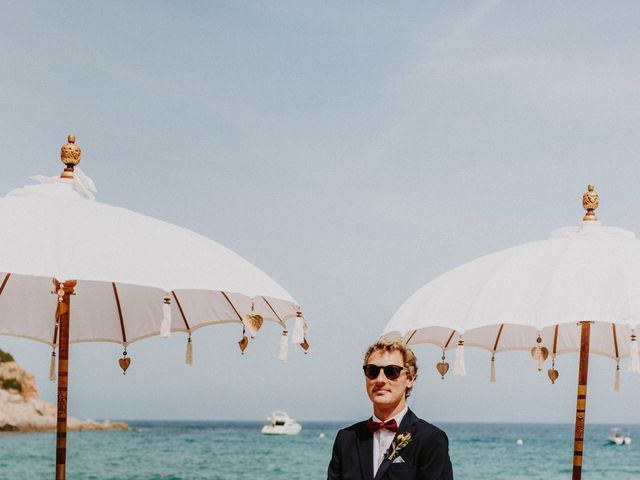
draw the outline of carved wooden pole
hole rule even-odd
[[[581,331],[580,358],[578,378],[577,398],[575,428],[573,466],[573,473],[572,480],[581,480],[584,438],[584,429],[586,408],[588,370],[591,321],[580,322]]]
[[[57,422],[56,453],[56,471],[55,476],[56,480],[66,480],[67,411],[68,373],[69,345],[70,300],[77,282],[73,280],[68,280],[63,283],[56,280],[55,285],[58,297],[58,306],[57,313],[59,326],[58,361]],[[61,147],[60,155],[61,161],[66,167],[59,177],[66,180],[74,180],[74,168],[81,160],[81,150],[75,143],[75,136],[71,134],[67,138],[67,143]]]
[[[56,480],[65,480],[66,476],[66,451],[67,429],[68,368],[69,350],[69,335],[70,303],[71,295],[74,293],[75,281],[67,281],[63,284],[56,282],[59,303],[58,308],[59,334],[58,374],[57,419],[56,458]]]

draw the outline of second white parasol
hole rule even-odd
[[[384,329],[383,336],[389,338],[402,338],[408,344],[435,344],[442,352],[436,367],[443,379],[450,368],[445,355],[448,349],[456,349],[453,375],[465,375],[464,349],[471,346],[488,350],[491,355],[490,380],[495,381],[496,353],[512,350],[529,350],[539,370],[550,355],[552,364],[547,372],[552,383],[558,379],[559,372],[555,364],[557,354],[580,351],[580,362],[574,456],[574,480],[580,478],[581,470],[589,351],[615,359],[614,389],[620,389],[620,360],[629,356],[628,370],[637,373],[640,369],[636,329],[640,321],[640,242],[634,233],[623,229],[602,226],[594,214],[600,199],[591,184],[583,197],[583,206],[587,211],[580,225],[557,230],[546,240],[531,242],[479,258],[450,271],[428,283],[409,298],[398,310]]]

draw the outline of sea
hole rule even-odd
[[[68,480],[201,480],[278,479],[303,480],[325,479],[335,433],[346,423],[301,422],[303,429],[298,436],[265,436],[260,434],[261,422],[130,421],[131,431],[68,433]],[[448,433],[455,479],[501,480],[570,479],[572,470],[573,424],[544,424],[443,423],[438,425]],[[624,480],[640,480],[640,426],[631,426],[628,430],[637,442],[623,446],[614,446],[606,441],[613,425],[591,425],[586,430],[583,480],[607,479]],[[50,433],[27,434],[3,433],[0,437],[0,479],[38,480],[54,478],[55,450],[55,435]]]

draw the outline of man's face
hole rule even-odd
[[[408,377],[405,369],[396,380],[390,380],[386,378],[383,370],[380,370],[377,379],[370,379],[365,376],[367,394],[374,405],[384,409],[393,408],[401,403],[405,403],[405,391],[412,386],[414,379]],[[403,354],[399,351],[386,352],[388,351],[374,351],[369,357],[366,363],[383,367],[389,365],[393,365],[404,366]]]

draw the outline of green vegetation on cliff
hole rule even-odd
[[[0,349],[0,363],[7,362],[13,362],[14,360],[13,356],[11,354]]]
[[[14,378],[7,378],[2,380],[2,389],[7,390],[15,390],[19,392],[23,391],[22,390],[22,386],[20,382],[19,382]]]

